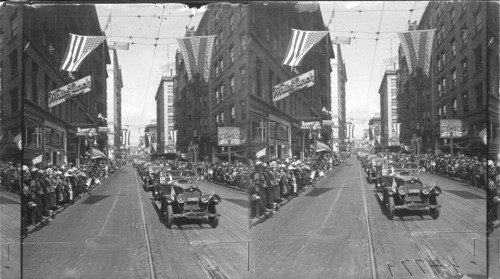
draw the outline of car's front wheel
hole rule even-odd
[[[163,211],[164,213],[164,221],[167,228],[171,228],[173,224],[173,212],[172,205],[167,205],[165,210]]]
[[[208,224],[214,228],[215,228],[218,226],[219,222],[219,216],[215,216],[213,217],[209,217],[208,220]],[[218,211],[217,204],[211,204],[213,205],[209,205],[208,212],[212,214],[218,214]]]
[[[395,212],[395,208],[394,197],[390,196],[392,197],[388,197],[387,210],[387,216],[389,220],[393,220]]]
[[[438,219],[438,218],[440,214],[440,210],[438,196],[436,195],[429,197],[429,203],[432,205],[436,206],[435,208],[431,208],[429,211],[430,216],[434,219]]]

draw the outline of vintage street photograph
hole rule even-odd
[[[0,279],[7,278],[218,278],[343,278],[398,279],[409,278],[500,278],[500,208],[499,23],[500,4],[496,1],[343,1],[151,2],[87,2],[0,1]]]

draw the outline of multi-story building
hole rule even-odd
[[[21,95],[21,76],[22,68],[20,63],[23,49],[22,42],[22,10],[16,6],[4,4],[0,9],[0,159],[20,162],[22,159],[22,153],[14,141],[15,137],[21,134],[21,115],[22,111],[21,106],[22,102]]]
[[[190,147],[195,146],[197,153],[203,158],[207,158],[211,153],[210,146],[210,136],[209,129],[210,109],[209,96],[208,92],[209,88],[208,82],[203,79],[200,75],[196,74],[191,82],[188,82],[188,76],[181,53],[177,50],[176,57],[174,84],[174,121],[175,119],[174,130],[178,130],[176,146],[179,151],[183,153],[190,153]],[[186,28],[186,37],[193,36],[195,31],[194,28]]]
[[[287,65],[283,67],[282,63],[292,32],[291,28],[306,30],[326,30],[320,11],[298,14],[294,2],[276,4],[277,3],[252,3],[245,5],[216,4],[211,6],[203,16],[195,33],[200,36],[207,35],[217,35],[213,52],[209,88],[198,99],[206,100],[210,115],[207,122],[210,139],[210,155],[212,159],[227,150],[217,144],[217,126],[239,127],[247,139],[242,146],[233,146],[231,150],[243,156],[253,157],[257,151],[267,147],[268,156],[283,158],[299,154],[309,144],[307,136],[304,145],[301,140],[303,134],[300,128],[301,121],[321,120],[322,107],[331,110],[330,93],[330,77],[331,67],[329,61],[334,55],[329,37],[323,39],[306,55],[298,71],[294,74]],[[273,103],[271,93],[274,86],[313,69],[316,76],[314,86],[294,93],[279,101]],[[322,134],[323,139],[330,139],[330,133]]]
[[[423,147],[431,148],[435,151],[442,150],[449,151],[449,140],[440,138],[439,127],[440,119],[460,119],[469,132],[464,137],[453,141],[468,151],[477,153],[486,151],[486,145],[480,141],[479,134],[483,129],[487,129],[489,135],[493,135],[491,125],[487,125],[487,97],[495,87],[495,83],[498,79],[498,68],[490,62],[495,60],[495,49],[499,46],[491,47],[491,41],[494,37],[498,37],[498,32],[492,32],[494,27],[487,24],[493,17],[492,13],[487,13],[495,3],[491,2],[429,2],[418,25],[417,30],[425,30],[436,29],[432,52],[429,76],[424,75],[419,68],[410,78],[407,70],[400,70],[400,87],[404,92],[400,99],[406,102],[400,105],[400,111],[406,111],[409,115],[403,116],[403,138],[408,140],[413,134],[417,136],[421,135]],[[400,51],[400,66],[406,67],[406,60]],[[407,108],[416,103],[415,111]]]
[[[176,150],[174,141],[170,136],[169,132],[173,131],[175,122],[174,119],[174,76],[163,76],[161,80],[155,97],[157,110],[157,153],[174,152]]]
[[[397,111],[398,107],[397,100],[397,81],[396,83],[397,76],[395,70],[386,70],[380,86],[378,92],[380,95],[380,105],[381,141],[381,145],[386,146],[399,145],[399,139],[396,134],[393,128],[392,124],[396,124],[398,118]]]
[[[117,50],[110,46],[110,50],[111,64],[107,65],[107,71],[108,75],[107,84],[107,121],[109,132],[107,133],[108,137],[107,155],[111,160],[119,157],[121,143],[122,115],[122,96],[121,91],[123,87],[123,83],[121,71],[121,67],[118,62]]]
[[[370,129],[373,129],[373,132],[371,140],[372,140],[372,145],[380,145],[381,137],[381,119],[380,114],[376,113],[375,116],[370,119],[368,123],[369,125],[368,133],[370,133]],[[370,134],[368,134],[368,138],[370,138]]]
[[[500,76],[500,59],[499,54],[500,42],[499,38],[500,26],[499,13],[500,15],[500,4],[496,1],[487,9],[486,22],[487,29],[486,34],[488,43],[487,46],[487,55],[486,66],[488,73],[488,88],[487,90],[489,122],[488,128],[488,134],[489,158],[496,158],[497,154],[500,154],[500,107],[499,96],[500,88],[499,84]]]
[[[40,156],[45,164],[61,164],[69,161],[76,162],[78,155],[90,154],[89,147],[84,144],[85,140],[79,140],[76,135],[76,127],[97,127],[99,114],[106,115],[106,64],[111,63],[106,43],[102,44],[83,61],[79,70],[70,77],[67,72],[60,71],[60,63],[64,56],[70,37],[70,33],[97,36],[102,35],[95,7],[90,5],[75,6],[69,5],[51,5],[37,7],[26,5],[7,5],[6,13],[1,20],[3,29],[7,31],[3,36],[4,62],[6,79],[2,87],[3,111],[2,129],[9,138],[22,130],[24,159],[27,164]],[[92,88],[90,92],[70,99],[56,106],[48,108],[48,92],[90,75],[92,79]],[[94,147],[105,149],[106,142],[105,137],[97,137]],[[21,97],[23,101],[23,127],[19,122],[21,110]]]
[[[332,131],[334,144],[342,143],[345,141],[346,121],[346,95],[345,84],[347,81],[345,62],[342,57],[341,46],[337,44],[338,45],[334,45],[335,53],[335,58],[331,59],[330,62],[332,68],[331,77],[331,113],[334,126]],[[338,151],[338,148],[334,149]]]
[[[157,125],[156,123],[147,124],[144,130],[144,134],[146,152],[149,153],[156,153],[157,147]]]

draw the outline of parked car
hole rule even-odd
[[[221,201],[221,197],[212,191],[208,194],[202,192],[197,185],[197,177],[193,171],[175,170],[167,170],[159,177],[159,182],[156,186],[154,194],[155,199],[159,204],[159,208],[164,222],[167,228],[172,228],[174,221],[185,222],[196,222],[200,224],[206,223],[214,228],[218,227],[220,215],[218,211],[218,205]]]
[[[440,205],[438,197],[442,192],[441,188],[433,183],[430,185],[426,185],[415,176],[414,176],[409,172],[401,172],[400,174],[396,174],[391,178],[392,182],[390,185],[387,181],[388,178],[384,178],[382,200],[386,208],[388,219],[392,220],[396,212],[403,209],[414,211],[424,211],[430,215],[433,219],[437,219],[440,214]]]
[[[163,167],[162,166],[154,165],[150,165],[145,172],[143,176],[143,187],[146,192],[147,192],[154,189],[154,186],[158,178],[158,174],[162,171]]]

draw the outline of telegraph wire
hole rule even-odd
[[[141,120],[139,126],[139,131],[140,131],[144,116],[145,107],[151,81],[151,77],[153,69],[153,64],[155,60],[155,56],[158,44],[157,43],[154,45],[154,49],[151,63],[149,76],[148,81],[148,83],[146,91],[146,95],[144,99],[143,107],[141,116]],[[160,23],[158,28],[157,37],[159,37],[160,32],[163,20],[163,15],[165,10],[165,6],[163,6],[162,15],[161,20],[160,18]]]
[[[385,2],[383,2],[382,10],[379,22],[379,25],[377,33],[377,37],[375,40],[375,45],[373,57],[372,62],[371,72],[370,75],[369,84],[367,92],[369,95],[370,91],[373,74],[374,65],[376,54],[378,44],[380,28],[381,28],[381,24],[383,16],[385,4]]]

